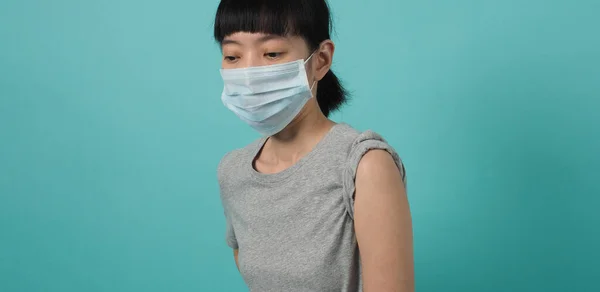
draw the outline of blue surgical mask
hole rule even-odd
[[[305,66],[312,55],[306,61],[300,60],[283,64],[235,69],[221,69],[221,73],[224,83],[224,89],[222,95],[222,100],[225,106],[233,112],[243,121],[265,136],[271,136],[283,130],[298,114],[312,95],[312,90],[316,81],[310,87],[307,76]]]

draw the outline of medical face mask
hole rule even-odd
[[[312,89],[316,82],[309,86],[305,65],[312,56],[312,54],[306,61],[300,60],[283,64],[235,69],[221,69],[221,73],[224,83],[224,89],[222,95],[222,100],[225,106],[233,112],[243,121],[265,136],[271,136],[283,130],[296,116],[312,96]]]

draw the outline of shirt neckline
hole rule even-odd
[[[313,149],[306,154],[291,166],[279,172],[270,174],[262,173],[258,171],[254,168],[254,161],[268,139],[270,137],[265,137],[261,138],[256,148],[251,153],[249,161],[245,162],[246,167],[248,167],[252,177],[258,181],[268,183],[282,182],[291,176],[295,172],[308,162],[311,161],[314,156],[320,153],[336,131],[336,129],[345,124],[342,123],[335,123],[332,127],[320,140],[313,148]]]

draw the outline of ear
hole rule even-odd
[[[335,51],[335,47],[334,43],[330,40],[326,40],[321,43],[319,47],[315,53],[313,63],[314,69],[315,67],[314,76],[316,81],[320,81],[326,74],[330,70],[332,63],[333,56]]]

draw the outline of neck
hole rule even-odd
[[[279,161],[295,162],[301,157],[312,150],[316,145],[328,132],[335,123],[325,117],[318,107],[317,104],[310,110],[301,112],[294,121],[287,126],[284,130],[269,138],[267,145],[272,155],[272,159]]]

